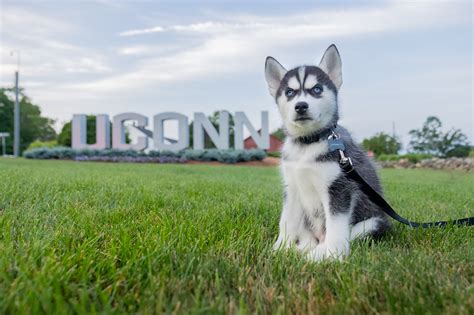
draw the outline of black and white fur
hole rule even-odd
[[[265,68],[266,78],[270,93],[276,100],[287,136],[282,152],[281,168],[285,186],[285,198],[279,226],[279,236],[273,248],[280,249],[295,246],[311,259],[317,261],[328,258],[336,258],[340,259],[349,254],[351,239],[373,235],[379,235],[386,231],[390,226],[387,216],[363,194],[355,183],[345,178],[338,164],[339,157],[337,152],[328,152],[327,132],[336,125],[335,130],[343,140],[346,148],[346,155],[351,157],[356,169],[377,192],[382,193],[380,183],[374,167],[364,152],[355,144],[347,130],[337,124],[339,118],[338,111],[338,92],[342,84],[342,66],[340,56],[336,46],[332,45],[326,51],[319,66],[301,66],[288,71],[272,57],[267,58]],[[317,139],[321,136],[320,141],[306,141],[310,139]]]

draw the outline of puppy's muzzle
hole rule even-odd
[[[295,110],[298,115],[304,115],[307,111],[309,106],[308,105],[306,102],[298,102],[295,106]]]

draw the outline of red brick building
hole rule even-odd
[[[265,151],[270,152],[275,152],[280,151],[283,144],[283,142],[273,135],[270,134],[270,146],[268,150]],[[257,146],[251,135],[244,140],[244,149],[252,149],[257,148]],[[260,129],[259,132],[260,134]]]

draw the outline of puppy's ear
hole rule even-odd
[[[323,56],[320,62],[319,67],[328,74],[329,78],[333,81],[338,91],[341,86],[343,81],[342,80],[342,64],[340,56],[336,46],[333,44],[328,47]]]
[[[265,75],[266,79],[269,89],[270,94],[275,98],[278,89],[283,78],[287,71],[277,60],[270,56],[266,58],[265,69]]]

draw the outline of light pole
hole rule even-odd
[[[12,56],[17,53],[17,69],[15,73],[15,95],[14,118],[14,153],[14,157],[18,157],[20,153],[20,118],[19,93],[19,85],[18,87],[19,79],[20,54],[20,50],[14,50],[9,54]]]

